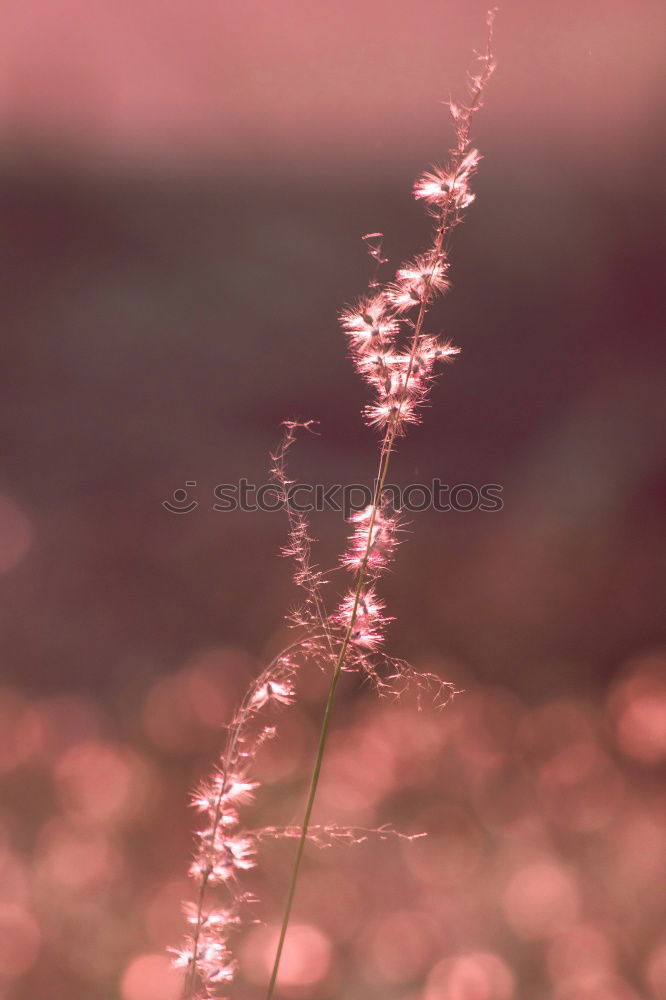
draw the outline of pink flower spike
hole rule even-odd
[[[287,682],[271,681],[269,680],[256,690],[250,703],[252,708],[257,709],[261,708],[268,703],[278,703],[284,705],[288,705],[292,703],[295,696],[295,692],[293,686]]]
[[[398,270],[394,284],[390,286],[388,293],[389,299],[395,310],[399,312],[404,312],[418,305],[435,294],[443,292],[450,285],[445,276],[447,268],[446,264],[440,260],[434,261],[424,255],[416,258],[413,262]]]
[[[224,793],[222,797],[225,802],[247,803],[253,798],[254,790],[259,786],[259,782],[243,780],[239,777],[231,777],[226,780]],[[219,783],[221,784],[223,776],[219,776]]]
[[[415,183],[413,191],[415,198],[424,200],[430,205],[439,209],[449,205],[460,211],[466,208],[474,201],[475,195],[469,188],[469,180],[481,158],[477,150],[472,149],[467,154],[458,167],[447,173],[443,168],[436,167],[431,171],[424,172]]]
[[[222,1000],[229,997],[237,966],[231,947],[237,930],[259,920],[249,911],[257,899],[244,883],[268,884],[268,879],[245,875],[260,862],[259,847],[267,838],[296,837],[299,842],[268,983],[267,1000],[274,1000],[288,971],[280,966],[306,841],[325,847],[337,843],[362,843],[371,832],[381,837],[392,828],[369,829],[311,824],[335,691],[342,672],[353,672],[374,684],[378,693],[398,697],[412,685],[420,708],[421,695],[432,692],[435,704],[446,704],[454,690],[434,673],[419,673],[403,660],[386,655],[382,647],[387,616],[378,589],[403,531],[404,520],[388,476],[398,437],[421,418],[438,363],[450,361],[459,351],[452,344],[431,334],[430,305],[448,289],[449,252],[453,233],[474,197],[470,185],[481,155],[471,146],[473,116],[482,106],[485,86],[493,70],[491,51],[493,11],[488,14],[487,45],[476,72],[468,75],[468,95],[461,104],[449,103],[455,134],[446,165],[432,167],[415,181],[414,193],[431,217],[430,236],[422,251],[386,275],[382,233],[372,232],[362,237],[370,259],[367,289],[340,312],[339,318],[354,368],[371,392],[363,414],[367,424],[379,428],[373,503],[351,515],[346,548],[330,571],[320,567],[306,509],[296,503],[297,480],[290,473],[288,454],[301,429],[314,432],[314,420],[284,420],[281,444],[271,456],[271,483],[288,520],[288,538],[282,552],[293,559],[293,580],[301,592],[299,602],[286,617],[288,625],[299,628],[298,636],[272,657],[245,690],[225,727],[225,738],[215,765],[193,794],[193,805],[201,812],[189,874],[195,884],[191,902],[184,905],[187,928],[183,947],[175,953],[175,965],[183,971],[180,1000]],[[243,806],[254,799],[267,755],[260,750],[275,733],[274,718],[284,713],[270,710],[294,703],[301,667],[312,662],[331,677],[303,819],[289,826],[262,825],[262,812],[246,821]],[[350,569],[349,583],[332,606],[325,588],[334,570]],[[317,977],[291,977],[316,990]],[[239,943],[245,959],[245,941]]]
[[[168,952],[173,956],[172,961],[173,968],[188,968],[193,959],[193,953],[191,947],[185,947],[178,949],[169,947]]]
[[[259,782],[253,781],[246,781],[236,776],[225,776],[217,773],[212,780],[201,784],[192,799],[193,806],[203,812],[216,810],[219,802],[223,814],[235,815],[234,810],[229,807],[229,803],[243,803],[251,801],[255,789],[259,786]]]
[[[351,520],[356,523],[356,528],[350,539],[349,549],[342,559],[342,564],[355,571],[359,571],[365,560],[368,571],[374,573],[386,566],[394,552],[397,542],[395,535],[397,527],[397,518],[384,516],[379,509],[372,519],[373,506],[370,505],[363,510],[353,514]],[[373,527],[370,532],[370,521]]]
[[[192,864],[190,870],[192,877],[200,881],[205,878],[213,882],[223,883],[233,879],[237,870],[249,870],[255,866],[254,856],[255,852],[254,843],[250,838],[244,836],[219,838],[210,831],[205,831],[199,835],[204,842],[204,849],[200,857],[196,858]],[[211,845],[212,839],[216,842]]]
[[[231,958],[230,953],[226,945],[222,942],[214,940],[210,940],[202,942],[197,956],[198,966],[201,971],[204,982],[211,984],[215,984],[223,982],[231,982],[235,976],[236,964]]]
[[[389,304],[383,292],[372,296],[361,298],[355,306],[344,310],[340,315],[340,321],[355,349],[362,350],[378,344],[391,344],[398,332],[398,325],[389,308]]]
[[[461,349],[454,345],[449,341],[441,341],[436,337],[426,337],[422,339],[419,351],[417,356],[422,358],[427,363],[434,364],[438,362],[448,363],[461,353]]]
[[[356,615],[350,638],[352,644],[362,649],[370,651],[376,648],[383,640],[382,628],[387,620],[383,615],[384,605],[377,597],[373,587],[362,590],[357,603],[355,593],[351,590],[343,600],[339,608],[337,618],[341,625],[349,626],[356,605]]]
[[[230,952],[222,941],[206,940],[200,937],[196,957],[197,968],[204,983],[213,984],[232,981],[236,971],[236,964],[231,958]],[[193,942],[189,942],[188,947],[180,949],[168,949],[173,956],[172,963],[175,968],[187,969],[195,959],[193,946]]]
[[[418,424],[420,419],[415,402],[408,399],[399,400],[389,396],[386,400],[367,406],[364,411],[368,424],[381,429],[387,428],[394,420],[396,428],[396,434],[402,435],[406,424]]]
[[[201,927],[210,932],[214,931],[219,934],[227,927],[236,926],[240,923],[240,919],[237,913],[230,909],[216,910],[199,914],[199,910],[197,904],[188,902],[183,907],[187,923],[196,926],[200,918],[201,922]]]
[[[240,837],[227,838],[224,842],[223,848],[226,853],[226,862],[232,863],[235,868],[248,870],[254,867],[255,844],[249,837],[238,836]]]

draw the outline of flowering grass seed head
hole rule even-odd
[[[347,338],[355,368],[375,394],[363,412],[368,424],[383,431],[374,502],[350,517],[353,528],[340,566],[352,572],[355,580],[331,613],[323,593],[328,580],[312,559],[312,539],[306,517],[288,501],[293,481],[286,471],[286,458],[299,429],[313,430],[313,422],[286,421],[282,443],[272,459],[272,479],[284,500],[289,523],[289,541],[282,552],[294,560],[294,578],[304,598],[289,620],[300,629],[300,638],[278,655],[252,684],[228,728],[226,746],[212,776],[198,786],[192,803],[205,817],[189,872],[196,885],[196,901],[185,908],[190,931],[182,949],[173,952],[175,965],[185,971],[183,1000],[219,997],[237,972],[228,937],[243,921],[245,907],[255,899],[241,888],[239,876],[256,865],[257,848],[264,838],[296,837],[299,844],[267,999],[273,994],[304,844],[309,837],[317,843],[358,842],[366,838],[344,828],[309,826],[336,684],[341,671],[356,671],[373,680],[379,693],[400,697],[409,685],[418,693],[434,692],[435,701],[445,705],[454,690],[438,677],[419,673],[404,662],[380,653],[386,621],[385,607],[376,590],[378,579],[394,556],[400,515],[382,502],[382,490],[395,440],[411,424],[417,423],[439,362],[450,362],[460,351],[450,343],[425,332],[424,325],[431,302],[449,288],[448,238],[475,197],[469,186],[481,156],[469,143],[471,122],[493,69],[490,47],[493,12],[489,13],[487,51],[479,57],[480,72],[470,75],[468,104],[449,103],[456,138],[447,165],[424,172],[415,183],[414,196],[425,203],[435,222],[429,248],[398,268],[392,281],[379,282],[379,269],[388,262],[382,255],[382,233],[369,233],[363,238],[375,268],[366,293],[340,313],[340,323]],[[303,823],[300,827],[267,827],[252,831],[241,827],[242,807],[252,799],[259,783],[247,775],[260,747],[274,735],[275,727],[265,722],[266,715],[295,701],[297,673],[304,658],[331,672],[331,686]]]

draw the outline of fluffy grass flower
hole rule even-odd
[[[410,685],[420,697],[429,691],[435,704],[446,704],[453,688],[430,674],[422,674],[382,652],[387,615],[379,590],[381,576],[394,557],[400,525],[399,512],[384,501],[383,490],[397,438],[420,419],[440,362],[450,362],[459,349],[426,330],[430,305],[449,288],[449,238],[474,198],[469,185],[481,157],[470,143],[471,123],[493,69],[491,42],[493,14],[488,17],[488,41],[477,72],[470,76],[467,102],[449,105],[456,138],[446,166],[423,173],[414,186],[414,197],[425,202],[434,221],[427,248],[396,269],[392,278],[381,282],[380,271],[388,262],[382,255],[382,235],[375,232],[364,237],[374,268],[366,292],[341,312],[339,318],[356,369],[373,394],[363,413],[366,423],[380,432],[372,502],[351,518],[352,532],[337,570],[351,572],[352,578],[334,603],[326,596],[331,574],[324,574],[312,557],[313,540],[307,519],[290,501],[292,481],[287,470],[287,457],[300,429],[313,431],[313,423],[286,422],[282,443],[272,458],[272,479],[283,500],[289,523],[289,539],[283,551],[294,562],[294,577],[302,602],[287,620],[299,629],[298,638],[270,662],[250,687],[227,728],[226,743],[211,776],[194,792],[193,804],[203,817],[190,870],[197,898],[186,910],[190,930],[183,947],[175,952],[175,964],[184,971],[183,1000],[220,997],[237,972],[230,938],[244,921],[253,898],[242,886],[242,876],[257,864],[257,853],[264,839],[296,839],[297,847],[266,998],[273,997],[306,840],[322,845],[337,842],[357,843],[373,832],[310,824],[340,675],[355,671],[374,682],[378,693],[399,697]],[[243,821],[244,808],[260,787],[252,775],[252,765],[260,747],[276,733],[272,717],[295,702],[299,669],[306,660],[327,671],[330,681],[303,818],[299,826],[247,829]],[[381,837],[390,831],[385,826],[373,831]]]

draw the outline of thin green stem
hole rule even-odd
[[[336,661],[329,688],[322,721],[316,755],[288,891],[272,970],[267,992],[267,1000],[272,1000],[275,988],[298,881],[301,863],[317,792],[324,754],[327,742],[335,695],[356,620],[360,598],[366,578],[373,536],[373,529],[399,424],[401,403],[397,413],[388,428],[382,443],[378,473],[376,480],[371,515],[368,527],[367,541],[363,559],[358,572],[351,615]],[[431,275],[415,326],[405,384],[408,383],[427,308]],[[435,245],[435,254],[441,253],[445,228],[443,223],[438,229]]]
[[[330,684],[321,727],[317,751],[303,821],[301,828],[290,882],[286,900],[284,913],[267,995],[268,999],[273,996],[297,885],[301,861],[308,833],[312,811],[314,806],[328,733],[335,694],[341,671],[342,658],[339,658]]]

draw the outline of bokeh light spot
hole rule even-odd
[[[37,923],[27,910],[12,904],[0,904],[0,976],[11,978],[21,977],[33,964],[39,952],[41,941],[41,936]]]
[[[168,958],[162,954],[144,954],[135,958],[127,967],[122,978],[121,993],[123,1000],[178,1000],[182,986],[182,976],[172,965]]]
[[[647,960],[645,977],[656,999],[657,1000],[666,1000],[666,939],[652,951]]]
[[[666,656],[655,653],[639,658],[629,665],[629,674],[615,686],[609,698],[609,712],[614,723],[616,742],[624,754],[646,764],[658,764],[666,759]]]
[[[569,982],[580,983],[611,972],[613,968],[613,951],[608,940],[601,930],[591,925],[578,925],[553,938],[549,945],[547,953],[547,964],[551,977],[555,983]]]
[[[482,831],[474,817],[465,809],[452,806],[444,809],[426,811],[417,819],[422,829],[428,831],[428,836],[414,841],[403,842],[401,846],[404,859],[411,871],[427,885],[445,888],[463,883],[477,870],[482,860],[484,847]]]
[[[143,775],[139,758],[110,744],[98,742],[89,742],[76,745],[67,751],[56,764],[55,771],[56,786],[62,805],[70,817],[85,823],[104,824],[116,822],[141,809],[145,798],[142,779]]]
[[[547,937],[571,924],[578,915],[580,904],[577,887],[572,877],[559,865],[549,862],[539,862],[522,867],[510,880],[503,897],[503,906],[508,923],[519,936],[528,939],[536,939]]]
[[[290,928],[285,942],[278,981],[283,992],[288,991],[289,987],[301,987],[314,985],[324,979],[330,968],[332,949],[329,938],[317,927],[311,924],[294,924]],[[256,983],[263,983],[270,974],[278,937],[278,930],[265,928],[259,928],[249,935],[244,944],[242,955],[243,970],[248,979]]]
[[[39,749],[42,739],[42,729],[38,715],[21,697],[8,687],[2,687],[0,691],[0,774],[10,772],[24,763]]]
[[[37,853],[40,874],[47,879],[52,888],[74,891],[96,886],[117,876],[120,865],[119,857],[105,836],[94,830],[81,830],[59,820],[52,820],[40,834]]]
[[[419,911],[398,911],[379,921],[374,929],[370,944],[370,952],[373,963],[380,977],[388,982],[397,983],[409,981],[417,977],[422,970],[428,958],[431,942],[427,927]]]
[[[423,1000],[509,1000],[514,990],[514,977],[507,963],[495,953],[480,952],[443,960],[431,972],[428,978]]]
[[[143,726],[151,741],[162,750],[172,752],[208,747],[211,730],[217,731],[227,717],[233,696],[229,691],[229,679],[240,664],[238,651],[221,647],[214,647],[199,652],[175,673],[158,678],[148,691],[143,708]]]

